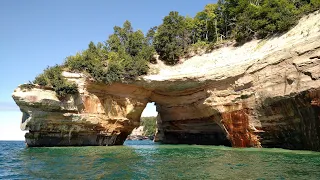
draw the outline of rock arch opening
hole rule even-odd
[[[217,121],[212,117],[195,118],[191,119],[190,113],[202,113],[194,111],[202,111],[198,109],[191,110],[189,109],[193,104],[188,104],[186,101],[184,105],[186,110],[184,113],[183,107],[179,106],[169,106],[161,101],[169,102],[176,98],[182,98],[178,96],[172,97],[163,97],[159,103],[155,102],[149,102],[146,106],[142,113],[140,120],[140,125],[144,125],[144,118],[149,117],[155,117],[147,119],[148,121],[152,120],[154,124],[156,120],[156,127],[154,139],[155,142],[161,142],[167,144],[188,144],[211,145],[218,145],[231,146],[231,142],[228,138],[228,133],[225,127],[221,124],[217,123]],[[221,119],[221,115],[220,117],[219,122]]]
[[[132,130],[131,134],[127,137],[127,140],[142,140],[146,139],[153,140],[157,130],[157,121],[156,123],[157,115],[156,106],[154,102],[148,102],[146,106],[142,112],[140,119],[140,125]]]
[[[141,114],[140,121],[140,126],[134,129],[127,139],[130,140],[141,140],[154,134],[154,142],[161,142],[167,144],[188,144],[211,145],[216,145],[233,146],[226,128],[221,122],[222,116],[217,110],[215,116],[204,117],[200,118],[193,118],[192,114],[197,114],[197,116],[205,116],[205,114],[201,114],[201,109],[195,108],[191,110],[189,108],[195,105],[193,103],[183,102],[185,105],[173,106],[169,106],[165,103],[181,97],[182,96],[174,96],[170,97],[162,97],[160,103],[154,102],[148,102]],[[148,131],[154,132],[152,134]],[[155,129],[153,130],[153,124]]]
[[[99,86],[95,84],[90,84],[86,89],[95,96],[88,96],[84,104],[84,108],[89,110],[93,109],[92,113],[95,113],[96,109],[101,108],[101,112],[107,120],[107,124],[103,127],[109,132],[105,136],[116,136],[122,140],[118,142],[124,142],[127,137],[131,133],[133,129],[140,126],[141,117],[151,115],[146,114],[144,111],[148,112],[152,106],[154,115],[156,115],[157,127],[154,141],[170,144],[185,144],[220,145],[230,146],[237,142],[239,134],[238,129],[233,129],[233,125],[227,126],[222,122],[223,116],[220,110],[212,106],[210,101],[208,92],[205,87],[195,87],[199,84],[186,84],[181,82],[169,83],[167,88],[159,90],[159,87],[146,87],[138,85],[129,85],[117,83],[110,85]],[[236,132],[230,136],[229,132]],[[117,143],[113,145],[119,145],[123,143]],[[91,108],[93,104],[95,108]]]

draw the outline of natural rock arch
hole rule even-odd
[[[164,143],[182,144],[194,144],[221,145],[237,147],[280,147],[298,149],[310,148],[314,150],[318,150],[320,142],[300,141],[306,138],[316,138],[319,133],[317,115],[319,111],[319,90],[305,91],[301,94],[289,97],[267,98],[262,102],[262,97],[250,96],[226,94],[224,89],[228,89],[228,83],[237,81],[233,78],[225,78],[217,90],[215,82],[207,82],[202,85],[195,81],[189,81],[187,86],[182,82],[169,83],[164,86],[160,83],[148,83],[144,81],[138,81],[133,84],[116,83],[108,85],[91,81],[83,74],[64,72],[64,76],[69,80],[76,82],[79,86],[79,94],[66,97],[62,100],[57,98],[55,92],[50,89],[45,89],[39,86],[26,90],[22,88],[16,89],[13,96],[23,113],[22,128],[30,131],[25,135],[28,146],[74,146],[97,145],[121,145],[134,128],[139,126],[141,114],[148,102],[156,102],[158,115],[157,119],[159,132],[156,139]],[[302,129],[295,129],[296,124],[288,121],[291,117],[299,118],[298,122],[310,130],[311,134],[307,132],[308,137],[303,135]],[[276,129],[282,126],[275,122],[271,130],[268,122],[274,116],[283,116],[281,123],[285,123],[286,128]],[[285,106],[286,102],[300,103],[303,107]],[[299,135],[292,137],[287,135],[288,129]],[[281,141],[287,138],[295,138],[286,142]],[[276,108],[276,112],[269,110]],[[282,135],[282,139],[275,138]],[[294,111],[293,115],[287,112]],[[268,121],[262,121],[265,117]],[[284,106],[275,105],[280,103]],[[261,139],[262,136],[267,140]],[[245,88],[253,88],[249,86]]]
[[[110,85],[96,82],[84,74],[64,72],[63,76],[69,81],[75,82],[78,86],[79,94],[67,96],[63,99],[58,99],[55,92],[49,88],[37,86],[26,88],[22,86],[18,87],[13,94],[13,98],[24,114],[21,129],[30,131],[25,135],[28,146],[120,145],[135,127],[139,126],[140,115],[148,102],[156,102],[159,115],[159,139],[165,143],[174,143],[230,145],[237,147],[277,147],[293,149],[299,149],[320,150],[320,41],[319,20],[320,14],[316,13],[301,20],[298,26],[280,37],[274,38],[261,45],[256,40],[237,48],[230,46],[223,47],[214,51],[210,55],[197,56],[180,65],[168,68],[154,75],[148,75],[134,81],[126,83],[114,83]],[[301,32],[308,32],[308,36],[304,36]]]

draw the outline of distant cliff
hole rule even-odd
[[[25,137],[28,146],[68,146],[101,145],[121,145],[134,128],[139,126],[141,113],[148,102],[155,102],[157,107],[157,134],[156,139],[164,143],[204,144],[223,145],[238,147],[278,147],[292,149],[304,149],[320,151],[320,15],[318,11],[300,20],[298,25],[283,35],[260,41],[255,40],[236,48],[230,43],[209,53],[192,57],[175,66],[166,66],[160,62],[155,65],[150,65],[153,74],[146,75],[129,83],[117,83],[107,84],[96,82],[88,74],[80,73],[62,72],[63,77],[77,85],[78,89],[77,93],[58,98],[56,92],[52,89],[37,85],[21,85],[14,91],[13,97],[23,114],[21,125],[21,130],[29,130]]]

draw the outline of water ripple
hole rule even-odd
[[[65,147],[43,148],[25,148],[24,142],[16,142],[0,141],[0,179],[166,179],[272,179],[320,179],[320,153],[308,151],[294,151],[279,149],[232,148],[228,147],[218,146],[176,145],[165,145],[155,144],[150,141],[129,141],[125,142],[125,146],[101,147]]]

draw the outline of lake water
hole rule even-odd
[[[0,179],[122,179],[191,179],[195,180],[202,179],[320,179],[320,153],[308,151],[292,151],[280,149],[233,148],[220,146],[177,145],[165,145],[155,144],[151,141],[126,141],[124,146],[100,147],[67,147],[33,148],[26,148],[24,142],[16,141],[0,141]]]

